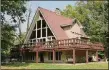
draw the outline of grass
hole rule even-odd
[[[106,62],[93,62],[89,63],[82,63],[72,64],[58,63],[52,64],[54,63],[37,63],[39,64],[33,63],[18,63],[3,65],[2,64],[1,69],[108,69],[108,63]]]

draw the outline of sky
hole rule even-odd
[[[29,1],[26,5],[27,9],[31,8],[32,13],[31,11],[30,23],[31,25],[31,22],[36,11],[38,6],[43,7],[41,8],[45,8],[49,10],[54,11],[56,7],[57,8],[60,8],[62,10],[69,4],[73,6],[75,5],[76,1]],[[27,28],[26,24],[27,26],[27,22],[26,22],[22,24],[21,27],[22,32],[26,32],[26,26]]]

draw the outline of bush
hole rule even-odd
[[[1,62],[5,62],[6,59],[6,55],[3,53],[1,53]]]
[[[81,56],[78,56],[76,59],[77,64],[78,63],[82,63],[85,62],[85,57]]]

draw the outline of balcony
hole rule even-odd
[[[37,49],[41,50],[45,50],[56,49],[61,49],[65,50],[74,48],[77,49],[87,49],[92,50],[90,49],[99,50],[104,50],[103,45],[100,43],[92,43],[88,41],[86,41],[79,39],[74,38],[70,39],[58,40],[56,40],[44,42],[33,43],[30,45],[31,44],[26,44],[22,46],[27,47],[31,49],[32,50],[37,50],[35,49],[39,50]]]

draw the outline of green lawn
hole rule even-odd
[[[74,65],[75,64],[71,64],[59,63],[54,63],[56,64],[50,63],[37,63],[39,64],[33,63],[18,63],[3,65],[2,64],[1,69],[108,69],[108,63],[104,62],[92,62],[90,63],[78,63]]]

